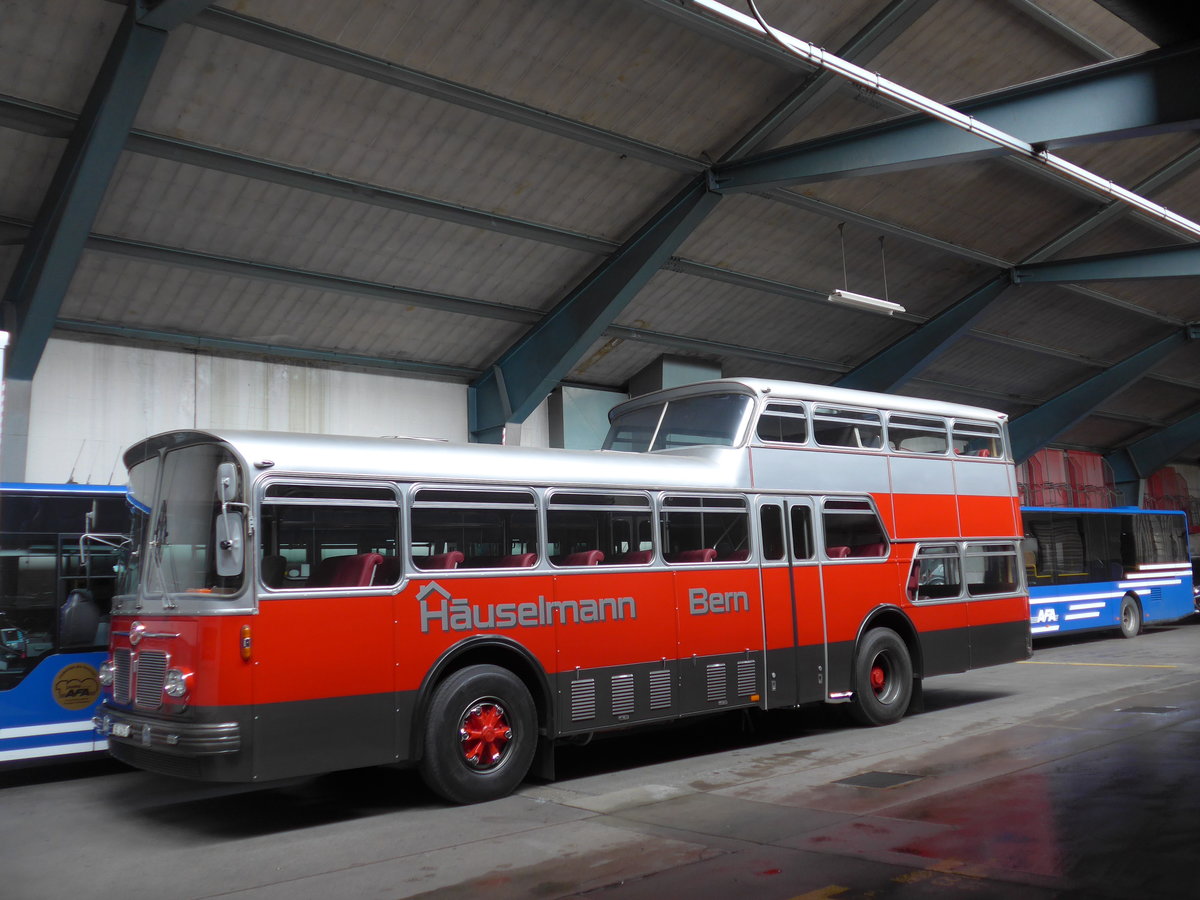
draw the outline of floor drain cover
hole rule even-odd
[[[921,779],[925,776],[900,773],[874,771],[857,775],[836,781],[835,783],[855,786],[875,788],[889,788]]]
[[[1122,708],[1116,711],[1120,712],[1154,714],[1161,714],[1178,711],[1179,707],[1163,706],[1165,707],[1145,706],[1136,706],[1132,707]]]

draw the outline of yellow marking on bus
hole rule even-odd
[[[1018,660],[1019,664],[1074,666],[1108,667],[1131,668],[1172,669],[1179,667],[1175,665],[1165,664],[1127,664],[1105,663],[1075,662],[1048,661],[1026,660]]]

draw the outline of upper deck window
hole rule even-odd
[[[948,448],[947,425],[943,419],[920,416],[890,414],[888,421],[888,439],[890,448],[901,452],[944,455]]]
[[[723,393],[682,398],[633,410],[613,419],[603,449],[638,451],[654,451],[702,445],[734,446],[753,400],[749,396],[737,393]]]
[[[813,415],[813,430],[817,443],[823,446],[865,449],[878,449],[882,442],[882,427],[880,413],[872,411],[825,406],[816,406]]]
[[[804,444],[808,438],[808,422],[806,410],[802,404],[769,403],[759,418],[756,430],[757,437],[764,442],[794,444]]]
[[[965,421],[955,421],[953,429],[953,446],[955,455],[998,458],[1004,458],[1004,450],[999,427],[995,424]]]

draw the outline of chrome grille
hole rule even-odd
[[[634,677],[631,673],[612,677],[612,712],[614,716],[631,715],[635,709],[635,688]]]
[[[756,685],[756,677],[755,664],[754,660],[742,660],[737,662],[737,692],[739,696],[749,696],[755,693]]]
[[[159,651],[142,651],[137,654],[135,679],[136,705],[141,708],[158,709],[162,704],[162,694],[167,666],[167,655]]]
[[[113,691],[115,703],[130,704],[131,696],[130,691],[131,651],[124,649],[117,649],[113,655],[114,672],[113,683]]]
[[[664,709],[671,707],[672,697],[672,679],[670,670],[658,670],[649,673],[650,687],[650,709]]]
[[[573,720],[583,720],[595,718],[596,713],[595,692],[595,679],[582,679],[571,682],[571,712]]]

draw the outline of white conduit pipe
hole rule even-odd
[[[714,0],[689,0],[692,4],[715,14],[749,31],[772,39],[800,58],[820,68],[906,106],[1033,160],[1103,195],[1117,200],[1147,215],[1165,222],[1196,238],[1200,238],[1200,225],[1113,182],[1011,135],[851,63],[815,45],[796,38]]]

